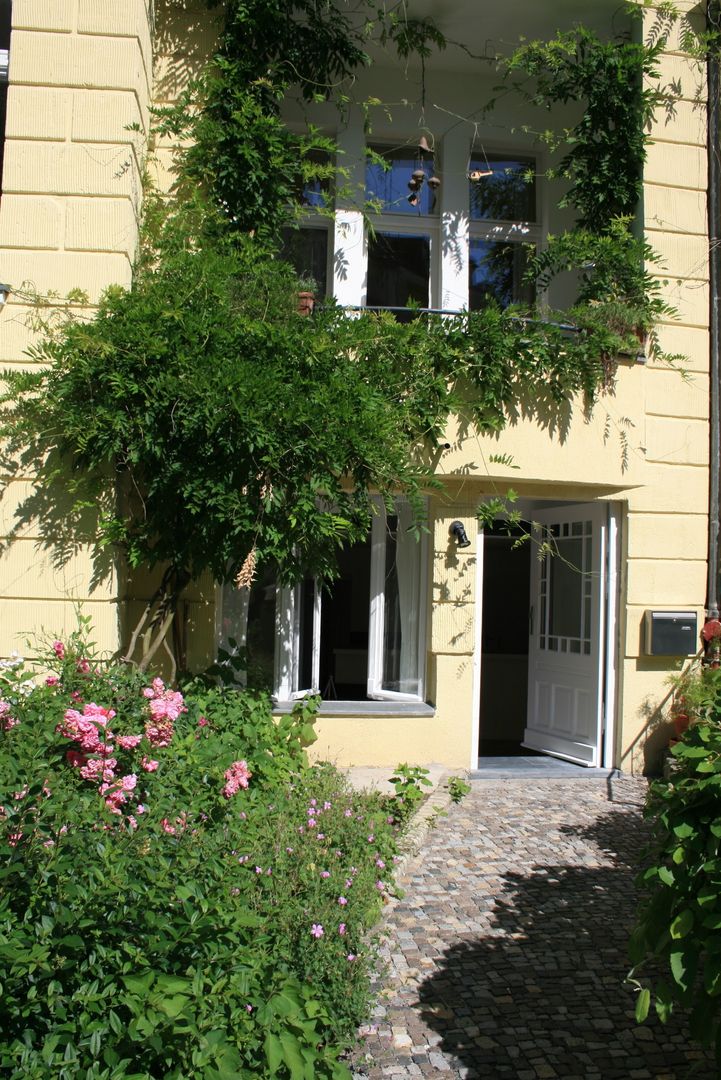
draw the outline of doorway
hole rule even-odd
[[[528,753],[522,746],[527,714],[529,638],[529,606],[531,563],[531,545],[518,539],[527,528],[526,524],[510,532],[505,522],[494,522],[493,527],[485,529],[479,538],[483,545],[482,628],[481,653],[480,735],[478,751],[481,756],[512,756]]]
[[[521,511],[527,519],[513,531],[502,521],[479,534],[481,578],[478,596],[481,630],[478,662],[478,752],[483,758],[548,755],[589,767],[613,767],[613,709],[615,694],[615,648],[618,517],[611,503],[555,503],[529,500]]]

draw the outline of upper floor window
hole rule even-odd
[[[537,223],[536,164],[533,158],[499,154],[492,154],[470,160],[469,172],[470,239],[469,244],[469,308],[476,311],[493,301],[503,308],[513,303],[531,304],[535,296],[532,284],[525,280],[530,244],[536,244],[540,237]]]
[[[329,204],[330,182],[330,170],[334,162],[325,151],[310,151],[305,157],[309,164],[319,168],[319,174],[300,183],[296,195],[296,203],[301,208],[302,216],[299,226],[283,229],[281,253],[282,257],[291,263],[302,280],[312,286],[317,299],[323,299],[328,293],[330,245],[329,241],[330,223],[328,217],[314,212],[324,209]]]
[[[387,307],[402,309],[412,306],[424,308],[431,306],[432,276],[439,224],[438,211],[438,196],[439,182],[435,175],[434,156],[413,146],[389,147],[370,146],[366,167],[366,198],[380,214],[375,228],[369,237],[366,285],[366,304],[370,307]]]
[[[370,146],[366,169],[366,199],[376,205],[383,214],[388,213],[419,216],[437,213],[437,188],[433,181],[434,173],[433,155],[409,146],[397,148],[385,148],[381,146]]]

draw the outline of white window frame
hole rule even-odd
[[[434,214],[399,213],[392,211],[381,211],[368,216],[373,230],[376,234],[392,234],[409,236],[428,235],[430,248],[429,257],[428,308],[437,307],[440,294],[441,211],[439,206]],[[369,260],[369,231],[366,227],[364,242],[364,287],[362,305],[366,307]],[[371,148],[378,153],[406,149],[405,144],[397,145],[383,141],[366,145],[366,151]],[[409,160],[409,171],[413,168],[412,161]],[[367,181],[364,175],[364,186]],[[366,167],[364,162],[364,174]]]
[[[425,698],[425,672],[428,583],[428,535],[423,533],[418,541],[417,571],[419,575],[417,665],[419,676],[419,693],[404,693],[383,688],[383,653],[386,609],[385,600],[385,580],[387,529],[387,513],[380,500],[374,500],[376,509],[371,526],[371,548],[367,685],[368,699],[374,701],[423,702]],[[275,696],[280,703],[291,702],[320,691],[320,645],[322,606],[322,588],[314,582],[311,655],[311,686],[300,686],[301,662],[301,591],[304,586],[302,582],[294,586],[277,585],[275,597]],[[249,597],[247,589],[239,602],[240,624],[232,635],[241,648],[246,644]],[[223,647],[227,647],[227,637],[222,633],[223,588],[233,588],[232,584],[216,588],[216,641]],[[398,499],[395,506],[407,505],[407,501]],[[362,700],[354,703],[362,709]]]
[[[437,299],[440,294],[440,220],[438,216],[411,216],[389,213],[370,217],[375,234],[379,235],[428,236],[430,248],[429,258],[428,308],[438,307]],[[370,236],[368,234],[364,247],[365,266],[363,306],[367,305],[367,292]]]
[[[373,518],[371,538],[371,585],[370,594],[368,666],[367,695],[370,700],[379,700],[417,702],[425,700],[426,620],[428,589],[428,536],[424,532],[418,540],[418,572],[420,576],[419,588],[417,661],[420,685],[418,694],[413,694],[388,690],[383,687],[383,654],[386,606],[385,599],[385,576],[387,521],[386,515],[384,511]]]

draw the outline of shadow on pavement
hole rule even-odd
[[[627,970],[627,943],[634,919],[635,901],[634,880],[639,849],[643,844],[637,812],[616,811],[601,816],[595,825],[562,829],[600,848],[598,867],[588,858],[583,865],[530,866],[525,873],[507,872],[495,901],[493,930],[482,939],[465,939],[447,948],[437,961],[438,970],[418,988],[423,1021],[443,1038],[439,1048],[454,1056],[470,1077],[486,1080],[508,1076],[523,1080],[558,1077],[564,1080],[643,1080],[647,1078],[710,1080],[718,1076],[710,1055],[688,1044],[680,1017],[664,1027],[655,1017],[640,1027],[634,1021],[634,992],[623,983]]]

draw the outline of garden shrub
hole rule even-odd
[[[636,1015],[639,1022],[645,1020],[652,1003],[663,1022],[679,1006],[688,1013],[691,1037],[706,1045],[716,1045],[717,1061],[721,1062],[721,839],[721,715],[717,710],[705,711],[705,718],[691,725],[671,750],[670,778],[651,784],[646,812],[654,831],[649,863],[639,880],[645,895],[631,943],[632,972],[630,977],[638,991]],[[709,700],[713,700],[718,673],[712,673]]]
[[[0,676],[0,961],[0,1069],[8,1078],[115,1080],[264,1077],[349,1077],[340,1055],[345,1040],[366,1013],[372,953],[365,936],[386,895],[394,854],[394,827],[381,800],[352,793],[332,766],[308,767],[304,747],[311,737],[315,702],[304,702],[276,725],[266,697],[222,689],[192,687],[184,695],[127,667],[97,664],[79,633],[70,642],[54,642],[40,679],[21,659],[6,665]]]

